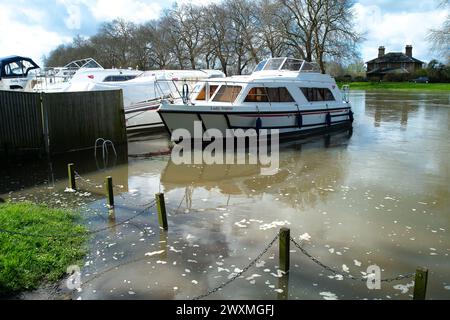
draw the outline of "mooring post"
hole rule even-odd
[[[107,198],[108,202],[108,206],[110,209],[114,208],[114,202],[113,183],[112,178],[113,177],[109,176],[105,178],[105,185]]]
[[[75,164],[71,163],[69,164],[68,165],[68,173],[69,185],[70,189],[75,190],[76,190],[76,185],[75,174],[74,165]]]
[[[416,270],[414,288],[413,300],[425,300],[427,287],[428,273],[428,269],[426,268],[418,267]]]
[[[288,272],[290,267],[290,229],[288,228],[281,228],[280,232],[279,243],[279,261],[280,269],[284,272]]]
[[[164,230],[168,230],[167,214],[166,211],[164,195],[163,193],[158,193],[154,196],[156,197],[156,201],[158,213],[158,219],[160,227],[164,229]]]

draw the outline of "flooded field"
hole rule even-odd
[[[82,289],[70,296],[75,299],[189,299],[202,295],[219,286],[248,266],[253,259],[263,252],[282,226],[290,228],[292,237],[302,242],[303,248],[326,265],[341,272],[338,276],[324,269],[291,244],[291,269],[288,280],[278,272],[278,251],[277,242],[239,278],[204,299],[412,299],[413,278],[382,283],[381,290],[369,290],[364,282],[348,279],[347,274],[360,278],[371,264],[382,268],[382,279],[388,279],[414,272],[418,265],[430,269],[427,299],[450,299],[450,93],[436,93],[352,92],[351,99],[355,116],[353,132],[343,132],[284,143],[280,148],[280,169],[273,176],[262,176],[258,165],[174,165],[164,152],[169,144],[164,134],[133,137],[128,148],[130,158],[103,166],[96,164],[92,152],[75,161],[78,171],[85,180],[77,179],[81,191],[74,193],[63,192],[66,188],[65,171],[66,159],[53,163],[16,168],[11,164],[2,175],[0,193],[6,198],[17,200],[42,200],[58,206],[80,207],[91,230],[99,230],[90,240],[90,252],[82,269]],[[154,207],[148,208],[156,192],[164,192],[169,213],[169,229],[167,233],[159,229]],[[108,213],[101,183],[106,175],[112,175],[116,186],[116,207],[114,213]]]

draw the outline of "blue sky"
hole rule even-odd
[[[32,0],[0,0],[0,56],[15,54],[29,56],[40,63],[42,57],[61,43],[68,42],[77,34],[88,36],[94,34],[101,23],[119,17],[138,23],[158,18],[163,9],[171,5],[175,0]],[[361,46],[362,57],[366,61],[376,56],[378,46],[384,45],[387,51],[403,51],[406,44],[412,44],[414,48],[414,56],[425,61],[435,58],[428,45],[424,39],[430,28],[441,26],[447,13],[437,8],[438,0],[357,0],[354,8],[358,31],[366,32],[366,40]],[[198,0],[193,3],[205,3],[218,0]]]

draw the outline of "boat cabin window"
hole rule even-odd
[[[206,84],[202,89],[197,96],[195,100],[202,101],[204,101],[206,97]],[[209,88],[209,100],[213,96],[219,86],[217,85],[210,85]]]
[[[233,103],[241,92],[242,88],[241,86],[234,86],[222,85],[216,94],[213,99],[214,102],[228,102]]]
[[[113,76],[108,76],[102,81],[105,82],[117,82],[128,81],[136,78],[136,76],[132,75],[111,75]]]
[[[289,92],[285,87],[274,88],[260,87],[255,87],[250,90],[244,102],[295,102],[295,101]]]
[[[328,101],[335,101],[335,99],[330,89],[326,88],[307,88],[303,87],[305,88],[301,88],[301,90],[309,102]]]

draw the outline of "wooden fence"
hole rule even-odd
[[[66,93],[34,93],[7,91],[0,91],[0,149],[9,153],[21,154],[29,150],[48,155],[84,149],[93,148],[97,138],[102,138],[110,140],[116,145],[123,145],[127,142],[122,90],[112,90],[110,91],[74,92]]]

